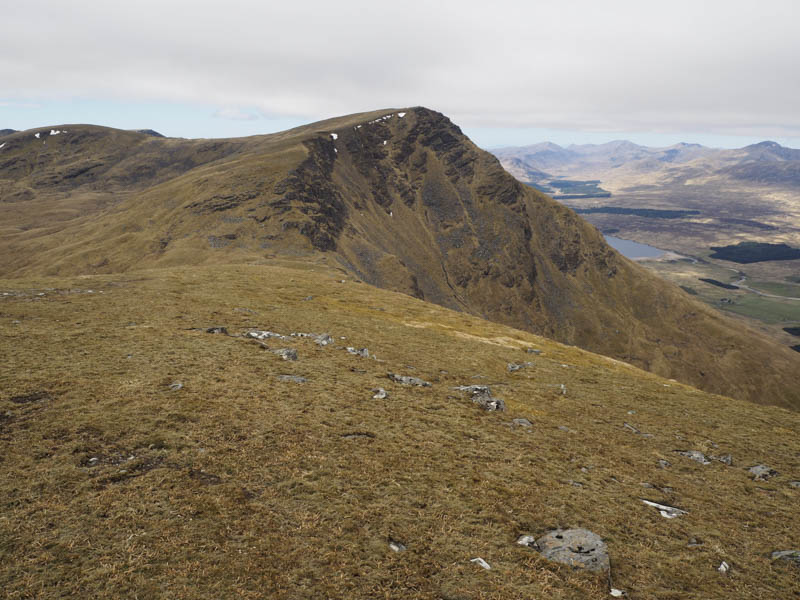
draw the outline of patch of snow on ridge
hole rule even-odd
[[[36,132],[38,133],[34,134],[34,137],[38,139],[40,138],[40,133]]]
[[[0,149],[1,149],[7,144],[3,143],[1,144],[0,145]]]
[[[334,133],[331,133],[330,135],[333,140],[336,140],[338,138],[338,134]]]
[[[60,134],[62,132],[59,130],[52,130],[51,128],[50,135],[53,136]]]
[[[403,118],[404,117],[406,113],[404,112],[400,112],[399,114],[398,112],[398,117],[401,118]]]

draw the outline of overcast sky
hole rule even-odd
[[[0,2],[0,126],[18,129],[72,122],[89,122],[125,128],[154,128],[173,136],[210,137],[264,133],[327,117],[379,108],[423,105],[444,112],[484,147],[533,143],[547,139],[562,143],[600,142],[622,137],[654,145],[685,141],[732,147],[768,138],[800,148],[800,0],[648,0],[470,1],[271,1],[139,0],[125,3],[106,0],[26,0]]]

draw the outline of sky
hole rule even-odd
[[[422,105],[445,113],[477,143],[486,148],[551,141],[564,145],[625,139],[658,147],[684,141],[719,147],[738,147],[767,139],[800,148],[800,2],[796,0],[637,0],[479,1],[406,0],[399,2],[340,0],[335,1],[147,0],[121,3],[104,0],[27,0],[0,3],[0,128],[24,129],[69,123],[91,123],[129,129],[151,128],[173,137],[228,137],[267,133],[334,116],[377,109]]]

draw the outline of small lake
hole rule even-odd
[[[658,248],[628,240],[618,238],[607,235],[604,236],[607,243],[627,258],[631,259],[654,258],[662,255],[666,252]]]

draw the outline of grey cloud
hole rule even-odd
[[[29,0],[3,12],[4,28],[0,75],[6,97],[30,101],[70,96],[201,102],[224,107],[248,106],[273,115],[321,117],[382,107],[423,104],[442,111],[464,125],[670,131],[699,129],[728,133],[765,130],[795,135],[800,131],[798,60],[800,49],[795,1],[706,0],[660,3],[625,0],[546,3],[410,0],[400,3],[342,1],[276,3],[143,0],[134,4],[87,0],[80,3]]]

